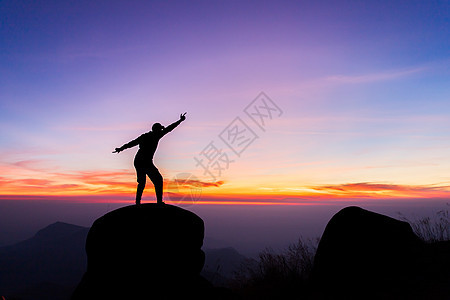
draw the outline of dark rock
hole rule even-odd
[[[315,258],[312,276],[316,298],[326,299],[444,299],[449,296],[442,284],[435,298],[429,298],[431,278],[450,279],[448,271],[442,270],[442,263],[448,268],[448,257],[445,263],[445,252],[449,250],[448,243],[428,245],[416,236],[408,223],[356,207],[347,207],[338,212],[328,223],[319,244]]]
[[[71,299],[172,299],[181,297],[186,298],[209,298],[214,292],[213,286],[199,275],[205,260],[204,253],[201,249],[204,235],[204,224],[202,219],[193,213],[175,206],[151,204],[144,204],[139,206],[135,205],[121,208],[111,212],[96,220],[90,230],[86,242],[86,249],[88,260],[87,271]]]

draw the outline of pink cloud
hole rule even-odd
[[[450,186],[440,186],[418,185],[403,185],[380,183],[363,182],[361,183],[351,183],[331,185],[312,186],[310,189],[320,192],[323,192],[329,194],[333,194],[337,196],[357,196],[359,197],[379,195],[381,194],[386,197],[412,196],[417,197],[431,197],[448,196],[450,193]]]

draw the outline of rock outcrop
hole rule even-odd
[[[338,212],[328,223],[319,244],[315,258],[312,278],[314,285],[314,293],[317,299],[444,299],[449,295],[448,282],[450,278],[449,252],[450,246],[448,242],[429,244],[422,241],[416,236],[408,223],[356,207],[347,207]],[[436,280],[443,282],[447,281],[447,284],[436,284]]]
[[[201,249],[204,235],[204,224],[202,219],[193,213],[178,207],[170,205],[145,204],[124,207],[111,212],[96,220],[90,230],[86,242],[86,250],[88,261],[87,270],[80,283],[73,295],[72,299],[168,299],[183,298],[204,299],[213,297],[216,292],[210,283],[204,279],[200,275],[205,259],[204,253]]]

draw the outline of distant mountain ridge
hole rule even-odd
[[[89,230],[89,228],[85,227],[58,221],[38,231],[34,237],[36,238],[43,239],[51,239],[64,238],[72,234],[77,233],[84,230]]]
[[[236,272],[248,258],[241,254],[235,249],[232,247],[225,247],[223,248],[211,249],[205,248],[204,250],[206,258],[204,267],[201,273],[201,275],[209,280],[213,284],[217,286],[226,286],[230,279],[234,278]]]
[[[90,228],[58,221],[47,226],[36,233],[33,237],[9,246],[0,247],[0,296],[13,296],[25,300],[30,299],[69,299],[73,290],[80,280],[86,269],[86,259],[85,244],[87,235]],[[244,257],[233,248],[227,247],[219,249],[205,249],[206,263],[201,275],[219,285],[227,281],[227,276],[233,275],[232,268],[239,265]]]
[[[61,299],[65,298],[63,294],[70,295],[74,283],[80,278],[86,266],[86,258],[84,252],[84,245],[87,233],[89,228],[84,227],[61,222],[56,222],[40,230],[31,238],[10,246],[0,247],[0,295],[19,295],[24,299],[38,299],[39,296],[46,297],[43,293],[48,293],[52,294],[52,290],[46,289],[38,293],[40,295],[35,295],[33,290],[41,290],[41,285],[45,283],[61,291]]]

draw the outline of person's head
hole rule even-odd
[[[152,126],[152,130],[153,132],[157,132],[162,131],[165,127],[159,123],[154,123]]]

